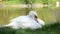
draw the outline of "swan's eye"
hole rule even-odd
[[[36,20],[37,18],[37,16],[35,15]]]

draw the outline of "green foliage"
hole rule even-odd
[[[17,1],[21,3],[26,4],[27,2],[27,4],[32,2],[33,3],[44,3],[53,4],[57,1],[60,1],[60,0],[4,0],[2,1],[7,1],[9,3],[8,1]]]
[[[28,29],[21,29],[15,30],[9,27],[4,27],[0,28],[0,34],[60,34],[60,23],[56,22],[58,23],[47,25],[46,25],[39,29],[34,30]]]

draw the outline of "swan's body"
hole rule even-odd
[[[28,14],[30,15],[24,16],[20,16],[16,18],[12,19],[10,23],[4,26],[10,26],[15,29],[23,28],[23,29],[27,28],[34,29],[40,28],[44,25],[45,25],[44,21],[34,17],[34,16],[38,16],[37,15],[34,11],[32,11]]]

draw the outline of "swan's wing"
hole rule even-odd
[[[37,19],[39,24],[42,26],[46,25],[45,24],[45,22],[43,20],[39,19]]]

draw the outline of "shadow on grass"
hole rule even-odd
[[[43,26],[41,29],[32,30],[30,29],[21,29],[15,30],[9,27],[4,27],[0,28],[0,34],[60,34],[60,23],[57,23],[53,24]]]

